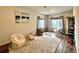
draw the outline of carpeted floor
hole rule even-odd
[[[57,33],[48,33],[50,34],[45,33],[45,34],[42,35],[44,36],[36,36],[34,37],[35,39],[31,41],[29,40],[28,42],[26,38],[26,42],[25,45],[19,48],[13,48],[15,49],[11,48],[10,49],[10,53],[71,53],[75,52],[74,46],[73,48],[70,48],[67,43],[64,39],[63,37],[62,39],[57,37],[56,34]],[[46,36],[46,34],[47,34],[47,35]]]

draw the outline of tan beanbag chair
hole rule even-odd
[[[13,46],[14,47],[12,48],[19,47],[23,46],[26,41],[24,36],[21,34],[16,33],[12,35],[11,36],[10,40],[11,40]]]

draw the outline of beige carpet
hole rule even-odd
[[[51,37],[47,36],[49,37],[43,36],[36,36],[34,37],[35,39],[31,41],[26,42],[28,41],[25,42],[27,43],[23,46],[19,48],[14,49],[10,49],[10,53],[27,53],[25,52],[30,53],[46,53],[55,52],[58,45],[61,40],[55,37]],[[52,35],[54,35],[53,33]]]
[[[66,52],[70,52],[70,51],[67,46],[66,41],[65,43],[64,39],[61,39],[56,36],[56,33],[47,33],[43,34],[43,36],[36,36],[34,37],[35,39],[31,41],[27,41],[27,38],[26,41],[25,45],[19,48],[12,49],[11,47],[10,52],[11,53],[55,53],[56,52],[60,53],[63,52],[61,53]],[[72,50],[71,52],[73,52]]]

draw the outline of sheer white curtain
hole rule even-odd
[[[63,28],[63,23],[62,19],[52,19],[51,22],[51,28],[54,30],[61,30],[62,32]]]
[[[39,19],[38,22],[38,29],[42,29],[44,32],[45,28],[45,20],[43,19]]]
[[[45,21],[43,20],[38,20],[38,27],[39,29],[44,28],[45,28]]]

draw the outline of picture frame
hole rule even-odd
[[[15,22],[18,23],[28,23],[30,19],[29,15],[30,14],[23,11],[18,10],[20,11],[15,11]]]
[[[21,23],[21,21],[20,16],[15,15],[17,16],[15,16],[16,23]]]

